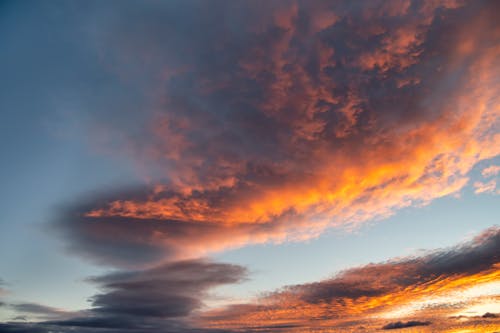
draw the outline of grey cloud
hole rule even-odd
[[[382,327],[382,329],[386,330],[397,329],[407,328],[411,327],[422,326],[427,326],[431,324],[430,322],[426,321],[413,321],[403,322],[400,321],[396,322],[390,323]]]
[[[195,332],[196,328],[191,328],[188,318],[193,311],[199,309],[203,306],[203,300],[210,288],[229,283],[236,283],[245,277],[246,271],[243,267],[234,265],[219,263],[199,259],[174,262],[151,269],[132,271],[124,271],[88,279],[92,282],[97,284],[103,292],[92,297],[92,308],[78,317],[62,320],[44,322],[43,325],[81,329],[100,329],[122,330],[134,332]]]

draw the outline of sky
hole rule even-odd
[[[88,333],[385,332],[500,332],[500,66],[500,2],[492,0],[254,1],[152,1],[47,1],[0,1],[0,116],[0,184],[0,332],[50,333]]]

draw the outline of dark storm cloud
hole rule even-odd
[[[402,322],[398,321],[398,322],[389,323],[381,328],[385,330],[398,329],[419,326],[427,326],[431,324],[431,323],[427,321],[423,322],[419,321],[414,321]]]

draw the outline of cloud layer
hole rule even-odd
[[[493,304],[499,304],[500,254],[500,229],[493,228],[476,237],[473,241],[451,249],[435,251],[423,256],[406,258],[349,269],[329,279],[313,283],[289,286],[264,296],[252,303],[233,305],[223,309],[210,311],[204,314],[206,321],[212,327],[258,331],[273,326],[280,332],[317,330],[319,332],[340,331],[350,332],[363,327],[373,329],[396,329],[414,326],[431,326],[430,331],[435,332],[447,327],[464,325],[468,323],[452,320],[448,317],[479,302],[482,297]],[[482,285],[488,285],[494,291],[481,293],[476,291],[471,297],[466,291]],[[406,322],[396,319],[409,318]],[[289,328],[278,329],[280,325]]]
[[[500,322],[497,314],[472,312],[474,306],[485,304],[500,306],[500,276],[500,229],[496,227],[485,231],[471,241],[452,248],[433,251],[423,255],[396,259],[349,269],[327,279],[313,283],[288,286],[266,294],[251,302],[216,308],[205,308],[202,301],[210,297],[209,292],[212,288],[225,284],[238,282],[246,277],[246,270],[239,266],[202,260],[179,261],[144,270],[124,270],[89,279],[100,286],[101,292],[91,298],[93,307],[73,314],[59,313],[59,318],[37,323],[4,323],[0,327],[4,332],[135,332],[140,333],[163,332],[227,332],[370,332],[417,327],[419,332],[450,332],[468,329],[487,331],[499,330]],[[15,308],[22,313],[31,312],[57,316],[58,310],[34,304],[19,304]]]
[[[36,304],[16,304],[11,306],[17,313],[27,313],[45,316],[45,321],[37,324],[10,323],[0,327],[3,332],[17,331],[36,332],[124,332],[200,332],[189,325],[189,318],[195,311],[203,309],[203,300],[209,296],[208,291],[212,288],[225,284],[238,282],[246,276],[246,271],[243,267],[198,259],[187,261],[179,261],[147,270],[133,271],[122,271],[97,277],[90,278],[89,281],[98,285],[102,293],[95,295],[91,298],[92,305],[91,309],[72,313],[65,312],[45,306]],[[213,332],[209,328],[206,332]],[[217,333],[221,330],[212,330]]]

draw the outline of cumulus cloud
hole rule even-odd
[[[333,225],[351,228],[365,221],[386,217],[403,207],[428,204],[431,200],[458,192],[469,182],[468,173],[476,163],[499,154],[498,115],[499,26],[495,16],[499,4],[491,1],[390,1],[363,5],[340,2],[307,1],[281,2],[216,2],[209,4],[203,2],[122,4],[105,21],[92,17],[105,33],[94,36],[103,62],[118,76],[134,82],[132,88],[147,101],[141,110],[92,108],[90,118],[137,163],[149,183],[131,191],[124,189],[72,209],[62,217],[75,235],[71,246],[84,255],[120,265],[133,265],[143,260],[154,262],[164,257],[195,256],[253,243],[299,240],[314,237]],[[130,254],[130,260],[117,257],[114,246]]]

